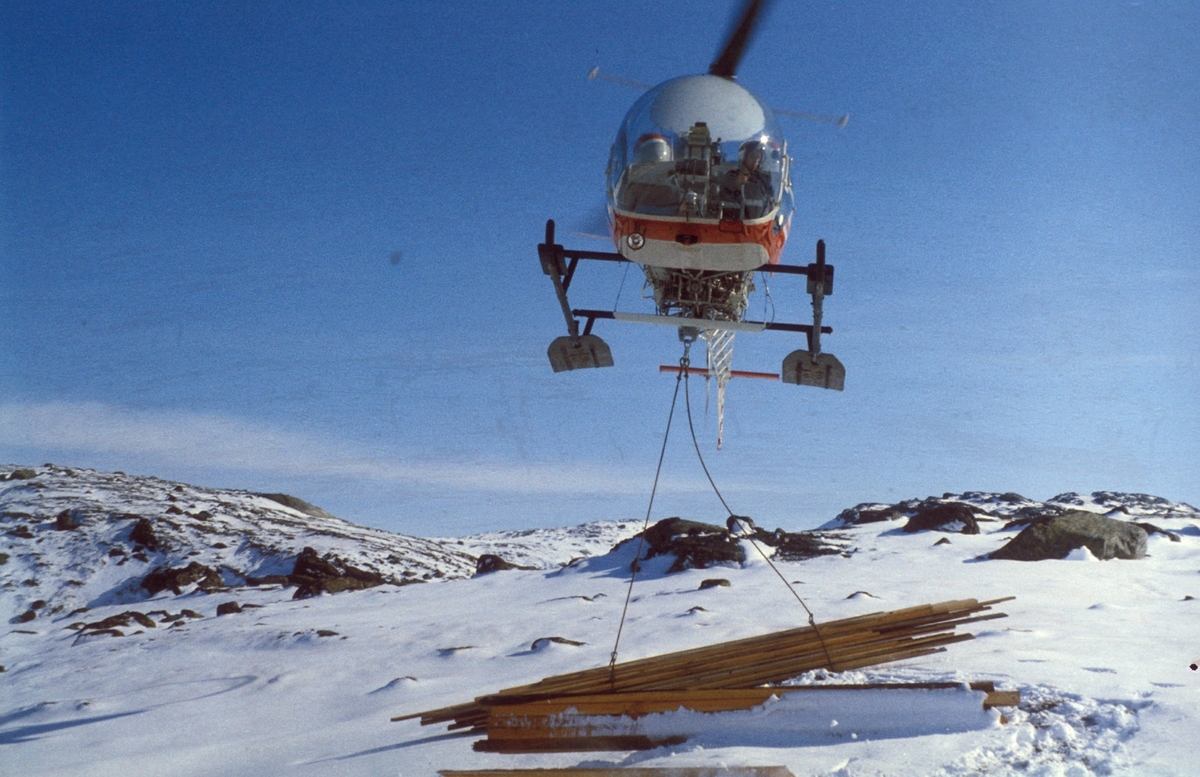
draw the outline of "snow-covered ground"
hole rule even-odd
[[[1004,518],[1045,504],[994,494],[945,495],[944,500],[971,503],[981,524],[980,534],[900,531],[910,504],[866,506],[898,517],[855,525],[853,509],[831,523],[850,552],[778,565],[821,621],[947,599],[1017,597],[997,607],[1010,617],[966,627],[977,636],[938,655],[829,677],[813,672],[796,682],[990,681],[1023,694],[1008,723],[946,705],[909,714],[901,729],[883,736],[857,735],[850,717],[818,735],[794,731],[823,713],[777,701],[762,711],[704,717],[686,744],[645,752],[509,755],[473,752],[473,737],[390,717],[470,700],[482,693],[607,663],[624,599],[629,545],[604,557],[615,540],[633,535],[641,526],[613,523],[427,541],[351,526],[308,506],[292,507],[259,495],[58,467],[31,467],[34,476],[0,482],[2,614],[8,619],[0,647],[0,773],[18,775],[435,775],[438,769],[598,766],[786,765],[795,775],[1199,775],[1200,675],[1188,667],[1200,657],[1200,513],[1189,506],[1131,494],[1059,495],[1052,502],[1154,524],[1174,535],[1150,533],[1146,559],[1098,561],[1085,552],[1063,561],[1018,562],[981,559],[1017,533]],[[746,564],[666,575],[663,564],[649,564],[637,583],[620,646],[621,661],[803,625],[807,617],[768,566],[748,545]],[[295,600],[290,586],[244,586],[245,577],[281,573],[306,545],[393,580],[373,588]],[[227,590],[147,593],[136,584],[153,567],[193,561],[219,569]],[[468,577],[482,552],[535,568]],[[162,541],[158,550],[134,546],[131,515],[148,517]],[[117,635],[78,627],[133,611]],[[78,529],[56,529],[62,511],[77,510]],[[701,579],[726,577],[732,585],[698,590]],[[218,617],[217,606],[232,600],[243,609]],[[533,642],[554,635],[584,644],[576,645]],[[571,558],[597,557],[564,567]]]

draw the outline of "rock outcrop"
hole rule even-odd
[[[217,570],[194,561],[181,568],[157,567],[143,578],[140,585],[152,596],[164,590],[170,589],[175,595],[182,595],[182,588],[195,584],[202,590],[208,591],[219,590],[225,587],[224,582]]]
[[[961,502],[941,502],[928,505],[922,505],[908,520],[903,528],[904,532],[910,533],[926,530],[948,531],[966,534],[979,534],[980,530],[972,506]]]
[[[334,593],[349,590],[359,590],[381,585],[387,581],[382,575],[352,566],[332,554],[321,556],[311,547],[305,547],[296,560],[289,582],[298,588],[293,598],[300,599],[318,595],[323,592]]]
[[[1074,550],[1085,546],[1098,559],[1138,559],[1146,556],[1147,532],[1135,523],[1113,519],[1085,511],[1070,511],[1028,526],[1001,548],[989,554],[989,558],[1028,561],[1063,559]]]
[[[670,574],[693,568],[704,569],[718,563],[742,564],[745,560],[745,552],[725,527],[673,517],[660,521],[645,531],[645,540],[648,548],[643,558],[648,559],[663,555],[673,555],[676,559],[666,573]]]
[[[478,559],[476,565],[476,576],[488,574],[500,571],[511,570],[533,570],[537,567],[515,564],[507,561],[498,555],[484,553]]]

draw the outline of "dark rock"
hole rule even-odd
[[[645,540],[649,548],[645,555],[646,559],[668,554],[675,555],[675,561],[668,570],[668,575],[691,568],[704,569],[718,563],[731,563],[740,564],[745,561],[744,551],[724,527],[672,517],[660,521],[645,531]]]
[[[27,525],[19,525],[14,528],[6,532],[6,534],[12,536],[24,539],[33,539],[34,535]]]
[[[334,593],[349,590],[359,590],[380,585],[388,581],[382,575],[355,567],[330,554],[320,557],[312,547],[306,547],[297,558],[293,571],[289,578],[289,583],[298,587],[293,599],[302,599],[318,595],[323,592]]]
[[[1002,547],[988,556],[992,559],[1003,559],[1029,561],[1064,558],[1073,550],[1086,546],[1097,559],[1104,560],[1114,558],[1137,559],[1145,556],[1147,537],[1145,530],[1135,524],[1109,518],[1085,511],[1072,511],[1029,526]]]
[[[61,530],[73,530],[79,527],[84,521],[84,512],[76,507],[75,509],[65,509],[56,516],[56,529]]]
[[[710,579],[706,579],[701,582],[698,590],[704,590],[716,587],[728,587],[732,585],[728,579],[718,578],[714,578]]]
[[[47,603],[45,600],[38,599],[30,604],[30,609],[35,611],[41,609],[45,607]]]
[[[858,525],[897,519],[902,516],[895,506],[876,503],[862,503],[852,508],[848,508],[839,513],[836,519],[841,525]]]
[[[107,635],[118,637],[123,637],[125,633],[120,630],[115,628],[111,628],[105,629],[84,631],[80,631],[76,638],[76,641],[84,637],[90,636]]]
[[[108,551],[108,557],[118,557],[126,555],[125,551],[121,548],[115,547]]]
[[[1152,524],[1145,522],[1134,522],[1134,525],[1141,527],[1148,534],[1161,534],[1166,536],[1173,542],[1181,542],[1180,537],[1174,533],[1162,529]]]
[[[298,576],[319,578],[326,577],[338,577],[340,572],[331,561],[321,558],[313,548],[306,546],[297,557],[292,574]]]
[[[207,591],[223,589],[225,584],[217,571],[194,561],[182,568],[156,567],[142,580],[141,585],[152,596],[163,590],[171,589],[176,595],[181,595],[183,587],[196,583],[200,589]]]
[[[183,510],[176,506],[177,505],[171,504],[166,510],[167,514],[178,515],[183,515]]]
[[[772,533],[758,528],[750,535],[749,539],[777,548],[774,557],[778,560],[788,562],[805,560],[821,556],[838,554],[844,550],[844,546],[829,543],[827,535],[818,532],[806,531],[793,533],[778,528]]]
[[[218,605],[216,609],[216,615],[219,616],[238,613],[242,611],[241,606],[235,601],[228,601]]]
[[[1047,521],[1052,518],[1064,513],[1067,509],[1058,505],[1046,504],[1040,504],[1023,507],[1012,513],[1012,519],[1005,524],[1001,529],[1007,529],[1019,526],[1024,526]]]
[[[25,480],[34,478],[38,474],[35,470],[27,468],[19,468],[7,474],[7,480]]]
[[[927,530],[952,531],[967,534],[979,534],[979,528],[972,506],[959,502],[938,502],[930,505],[923,504],[909,519],[902,530],[908,533]]]
[[[569,645],[570,646],[582,646],[587,643],[568,639],[558,636],[546,637],[536,639],[531,645],[530,650],[537,650],[542,646],[552,643]]]
[[[129,536],[130,541],[152,550],[158,549],[160,545],[159,539],[155,534],[150,520],[142,516],[138,520]]]
[[[80,628],[80,632],[87,631],[102,632],[128,627],[133,620],[145,628],[156,628],[157,625],[152,618],[140,612],[134,611],[127,611],[120,614],[111,616],[100,621],[86,624]],[[118,632],[117,636],[124,636]]]
[[[0,566],[1,566],[7,563],[10,557],[8,553],[0,553]]]
[[[334,518],[335,516],[301,499],[290,495],[279,493],[259,493],[255,495],[266,498],[310,516],[321,518]]]
[[[321,629],[316,632],[318,637],[324,637],[339,636],[339,633],[335,631],[325,629]]]
[[[268,575],[260,577],[248,576],[245,583],[249,586],[280,585],[289,585],[291,582],[288,576],[284,575]]]
[[[180,614],[188,618],[195,619],[200,619],[204,617],[196,612],[190,609],[185,609],[181,610]]]
[[[493,573],[493,572],[516,569],[521,570],[532,570],[537,568],[533,567],[513,564],[494,554],[483,554],[477,559],[476,570],[476,576]]]
[[[17,623],[25,623],[33,620],[37,617],[37,613],[33,609],[29,609],[14,619]]]

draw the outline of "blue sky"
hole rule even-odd
[[[670,328],[597,325],[617,359],[613,369],[552,374],[544,349],[565,328],[534,248],[549,217],[570,246],[605,249],[580,233],[594,229],[609,145],[637,90],[585,79],[590,67],[649,83],[707,69],[734,9],[731,2],[686,3],[292,3],[6,2],[0,12],[0,272],[0,461],[115,469],[211,485],[293,493],[351,520],[407,533],[439,535],[644,516],[674,382],[656,367],[678,361],[680,348]],[[1200,89],[1200,5],[1182,2],[813,3],[778,1],[740,67],[739,81],[780,109],[852,116],[846,129],[785,118],[798,208],[784,261],[807,264],[816,238],[826,239],[839,284],[824,310],[836,333],[823,342],[848,368],[845,393],[737,380],[728,388],[724,450],[714,451],[715,421],[698,380],[691,395],[708,464],[732,507],[765,525],[807,529],[851,505],[968,490],[1016,491],[1041,500],[1063,491],[1129,490],[1200,504]],[[674,427],[655,515],[722,520],[682,425]],[[770,333],[738,337],[734,368],[774,371],[796,340]],[[572,292],[578,306],[612,307],[623,277],[618,267],[586,267]],[[771,284],[778,319],[805,320],[804,286],[781,277]],[[639,310],[637,269],[625,280],[621,308]]]

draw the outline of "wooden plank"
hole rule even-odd
[[[483,739],[475,742],[473,746],[474,751],[511,754],[522,753],[546,753],[647,750],[683,744],[688,739],[683,736],[672,736],[654,739],[643,735],[631,735],[627,736],[601,736],[595,737],[520,739]]]
[[[990,709],[994,707],[1015,707],[1020,705],[1020,690],[1014,691],[997,691],[989,692],[984,704],[984,709]]]
[[[529,739],[578,738],[587,736],[585,719],[600,716],[626,719],[635,731],[637,718],[650,714],[670,712],[683,708],[691,711],[711,713],[753,709],[767,702],[771,697],[808,692],[926,690],[953,691],[962,689],[962,683],[907,683],[839,684],[719,690],[649,692],[563,697],[519,704],[493,707],[488,718],[487,731],[490,739]],[[970,683],[970,690],[988,693],[983,709],[993,706],[1013,706],[1019,703],[1019,692],[996,692],[992,682]]]
[[[468,703],[392,718],[397,721],[420,716],[422,725],[454,721],[452,728],[476,728],[486,723],[488,706],[533,698],[656,689],[741,688],[782,681],[825,665],[842,671],[944,651],[946,645],[973,637],[968,634],[954,634],[957,625],[1006,616],[1002,613],[979,616],[974,615],[1007,598],[981,602],[973,599],[955,600],[847,618],[819,625],[819,631],[809,626],[617,664],[614,673],[606,666],[544,679],[533,684],[506,689]]]

